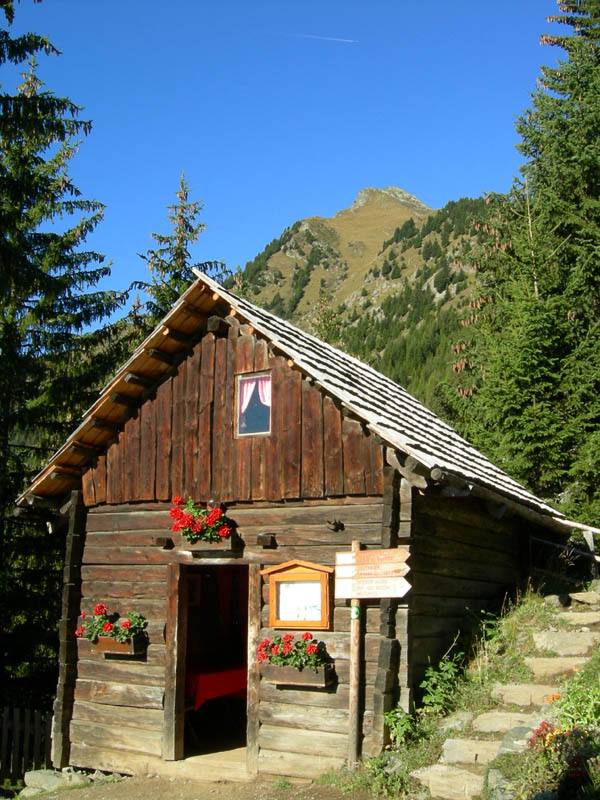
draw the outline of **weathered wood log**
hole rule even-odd
[[[311,730],[294,729],[276,725],[264,724],[260,727],[259,742],[261,748],[294,754],[302,754],[315,756],[338,757],[345,758],[347,747],[347,736],[343,734]]]
[[[163,709],[152,709],[111,706],[93,702],[79,700],[75,702],[73,710],[73,720],[117,726],[131,727],[162,732],[163,718]]]
[[[86,700],[110,705],[127,706],[142,708],[162,708],[162,704],[164,691],[162,687],[157,687],[133,684],[108,683],[101,681],[78,679],[76,684],[75,697],[76,701],[81,700]]]
[[[110,724],[103,724],[96,722],[85,722],[74,719],[71,724],[71,735],[80,747],[93,746],[101,747],[110,741],[111,745],[122,750],[129,750],[159,756],[161,755],[161,732]]]

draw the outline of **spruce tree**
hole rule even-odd
[[[39,671],[53,666],[63,544],[59,537],[13,516],[14,499],[74,426],[105,378],[114,340],[102,324],[123,300],[117,293],[99,291],[96,284],[110,273],[101,256],[84,248],[85,239],[102,218],[103,205],[82,198],[69,174],[69,163],[78,145],[75,137],[89,133],[91,123],[78,119],[79,106],[46,90],[36,74],[35,54],[57,52],[46,38],[31,34],[13,38],[8,28],[0,30],[0,66],[29,63],[20,86],[8,92],[5,78],[0,96],[0,394],[0,593],[4,607],[2,636],[3,690],[15,691],[9,680],[29,678],[40,688]],[[9,26],[13,16],[13,2],[2,0],[1,7]]]
[[[144,254],[139,254],[146,264],[151,273],[152,281],[137,284],[151,296],[146,305],[147,311],[146,323],[147,329],[153,326],[168,312],[179,297],[189,286],[194,277],[190,269],[196,266],[219,281],[230,275],[222,263],[214,261],[195,264],[191,263],[190,247],[197,242],[200,234],[207,227],[198,219],[203,207],[203,202],[190,200],[190,188],[182,172],[178,191],[176,193],[177,202],[167,207],[172,230],[169,234],[152,233],[151,237],[160,245],[155,249],[150,249]]]
[[[508,196],[490,196],[487,216],[480,227],[482,246],[471,253],[470,261],[477,267],[478,293],[464,321],[465,337],[456,346],[455,370],[461,373],[459,413],[465,433],[503,467],[537,493],[562,504],[567,512],[597,523],[600,516],[600,498],[594,474],[600,465],[600,450],[591,444],[600,441],[600,345],[599,330],[600,294],[600,3],[596,0],[574,0],[559,3],[560,15],[548,18],[571,29],[567,35],[541,37],[542,44],[561,48],[567,56],[553,67],[544,67],[529,109],[518,118],[519,149],[527,159]]]

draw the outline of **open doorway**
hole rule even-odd
[[[244,746],[246,741],[247,636],[248,618],[248,567],[241,565],[203,565],[189,568],[187,576],[188,602],[187,612],[184,747],[186,756],[232,749]]]

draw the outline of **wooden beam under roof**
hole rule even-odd
[[[162,362],[169,365],[173,365],[175,360],[174,355],[161,350],[157,348],[147,348],[145,351],[149,357]]]
[[[124,377],[125,382],[133,385],[140,386],[144,388],[154,388],[156,385],[156,379],[137,373],[132,372],[128,372]]]
[[[135,397],[118,393],[112,393],[108,399],[112,403],[124,406],[128,408],[134,408],[139,404],[140,396]]]
[[[162,335],[172,339],[179,343],[188,344],[193,337],[191,335],[176,329],[169,326],[162,326],[161,331]]]

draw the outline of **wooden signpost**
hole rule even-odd
[[[347,762],[349,770],[354,770],[358,762],[359,738],[360,639],[360,598],[389,598],[402,597],[410,590],[410,585],[404,576],[410,571],[406,561],[409,556],[409,549],[402,547],[391,549],[360,551],[360,542],[353,540],[351,552],[340,552],[336,553],[335,594],[336,599],[351,599],[350,656],[349,719],[348,754]]]
[[[342,552],[336,553],[335,597],[341,599],[364,598],[402,598],[410,589],[410,585],[404,576],[411,570],[406,563],[409,553],[408,548],[400,547],[394,549]]]

